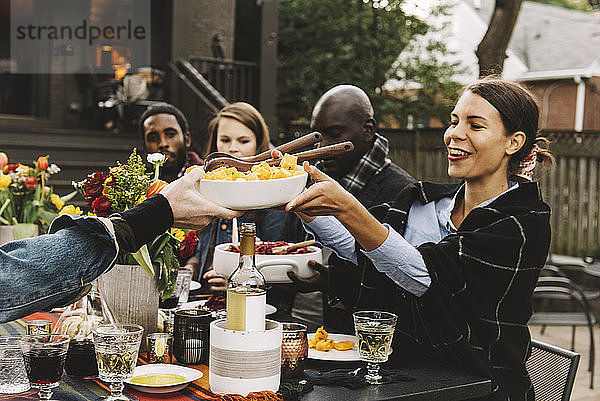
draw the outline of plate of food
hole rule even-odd
[[[247,172],[238,171],[235,167],[228,167],[224,166],[209,172],[205,172],[199,186],[199,192],[206,198],[224,207],[236,210],[243,210],[262,209],[284,205],[303,191],[306,185],[308,175],[301,166],[296,165],[297,157],[290,155],[284,155],[279,166],[271,166],[265,162],[253,166],[251,170]]]
[[[308,358],[317,360],[332,361],[360,361],[357,344],[358,344],[356,336],[343,334],[328,333],[321,327],[314,333],[308,333],[308,339],[309,345]]]
[[[137,366],[134,370],[132,377],[124,381],[129,385],[136,390],[148,393],[168,393],[178,391],[183,389],[190,383],[202,377],[203,373],[195,369],[172,364],[148,364]]]

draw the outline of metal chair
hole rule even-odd
[[[533,293],[533,299],[552,300],[569,300],[576,307],[577,311],[562,312],[564,311],[538,312],[534,312],[528,323],[530,325],[555,326],[572,326],[571,350],[574,350],[575,330],[577,326],[587,326],[589,331],[590,339],[589,349],[590,353],[589,365],[588,369],[591,373],[590,384],[590,388],[593,388],[593,382],[595,362],[595,346],[593,328],[596,323],[596,318],[592,312],[581,289],[567,277],[553,276],[541,276]]]
[[[536,401],[569,401],[577,371],[580,355],[576,353],[545,343],[533,340],[531,342],[531,354],[526,363],[526,367],[531,379],[534,389]]]

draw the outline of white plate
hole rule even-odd
[[[204,305],[205,302],[206,304],[206,300],[198,300],[200,301],[195,301],[184,303],[181,308],[196,308],[196,307]],[[275,306],[268,304],[266,304],[265,312],[267,316],[273,314],[277,312],[277,308]]]
[[[134,370],[133,377],[124,381],[126,383],[136,390],[148,393],[168,393],[178,391],[183,389],[190,383],[202,377],[203,373],[195,369],[177,365],[169,364],[149,364],[137,366]],[[178,384],[166,386],[162,385],[153,385],[137,384],[131,383],[131,379],[141,375],[154,374],[159,374],[162,373],[167,373],[180,375],[186,378],[186,381]]]
[[[201,288],[201,283],[196,281],[194,281],[192,280],[190,284],[190,291],[193,291]]]
[[[328,338],[332,338],[335,342],[342,341],[352,341],[356,344],[352,349],[344,351],[339,351],[334,349],[327,351],[319,351],[309,347],[308,354],[308,358],[317,360],[334,361],[360,361],[358,350],[358,342],[356,337],[351,335],[328,333]],[[310,340],[315,337],[315,333],[311,333],[307,335]]]

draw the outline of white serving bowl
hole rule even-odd
[[[303,171],[303,174],[285,178],[267,180],[249,181],[229,181],[211,180],[201,179],[198,192],[206,198],[224,207],[237,210],[263,209],[278,206],[285,204],[302,192],[306,185],[308,174]],[[296,166],[296,170],[302,170],[302,166]]]
[[[323,263],[322,252],[320,248],[313,246],[307,247],[315,252],[300,254],[268,255],[257,254],[255,258],[257,268],[263,275],[268,283],[292,283],[287,275],[287,271],[293,270],[299,278],[309,278],[315,275],[315,271],[307,265],[309,260],[314,260],[319,263]],[[213,263],[213,268],[215,272],[225,277],[229,277],[238,265],[239,261],[239,253],[227,251],[230,243],[216,245],[214,252]]]

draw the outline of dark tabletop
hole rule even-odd
[[[338,386],[314,386],[313,391],[302,397],[302,401],[338,401],[362,400],[367,401],[392,400],[431,401],[441,400],[446,401],[467,400],[484,396],[491,393],[491,381],[456,369],[450,366],[442,366],[437,362],[427,362],[421,361],[401,368],[404,374],[415,379],[414,381],[377,385],[372,385],[357,389],[350,389]],[[339,363],[328,368],[323,364],[312,361],[307,365],[308,369],[328,370],[341,367]],[[349,365],[349,370],[362,365],[358,364]]]

